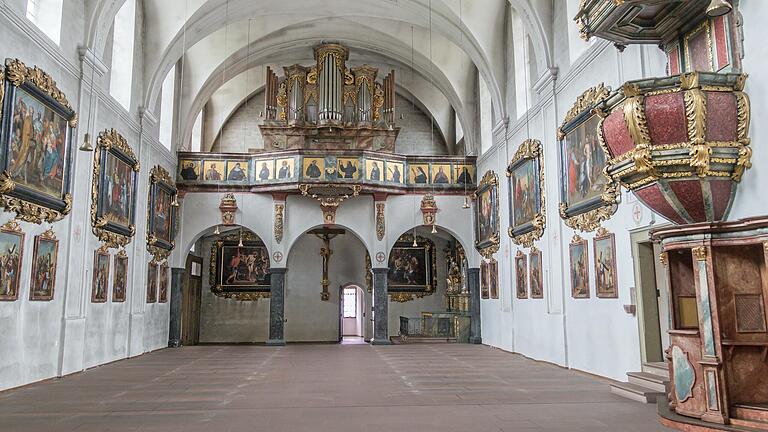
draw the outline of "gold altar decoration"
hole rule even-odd
[[[335,224],[336,218],[336,212],[341,203],[350,198],[357,197],[362,189],[361,185],[345,185],[323,184],[300,184],[299,189],[303,196],[307,196],[317,200],[320,204],[323,215],[323,223],[327,225],[331,225]]]

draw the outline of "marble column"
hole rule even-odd
[[[370,270],[373,274],[373,292],[374,314],[374,337],[371,343],[374,345],[386,345],[391,344],[388,333],[388,304],[387,281],[388,268],[374,268]]]
[[[168,347],[181,347],[181,330],[182,308],[183,284],[186,268],[171,268],[171,275],[170,310],[169,338]]]
[[[285,345],[284,332],[284,318],[285,286],[285,279],[288,268],[272,268],[270,271],[270,313],[269,338],[266,343],[269,346],[281,346]]]
[[[481,334],[480,299],[480,268],[467,268],[467,283],[470,294],[470,335],[469,342],[473,344],[481,344],[482,342]]]

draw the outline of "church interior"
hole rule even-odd
[[[0,290],[0,430],[5,431],[513,431],[768,431],[768,205],[758,189],[767,182],[768,150],[761,150],[760,112],[767,112],[768,49],[759,22],[768,16],[768,1],[741,0],[0,0]]]

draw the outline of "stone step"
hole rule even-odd
[[[642,371],[644,372],[651,373],[662,376],[668,380],[669,378],[669,373],[668,366],[666,362],[651,362],[642,364]]]
[[[640,386],[639,385],[627,382],[615,382],[611,384],[611,393],[633,400],[644,403],[655,403],[658,396],[663,396],[665,393],[652,390],[646,387]]]
[[[646,387],[651,390],[659,392],[667,392],[667,387],[668,379],[652,373],[644,372],[628,372],[627,375],[629,379],[629,382],[640,386]]]

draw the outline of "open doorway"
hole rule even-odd
[[[365,325],[365,298],[363,290],[359,286],[350,284],[341,287],[341,291],[340,295],[341,301],[341,342],[344,344],[364,343]]]

